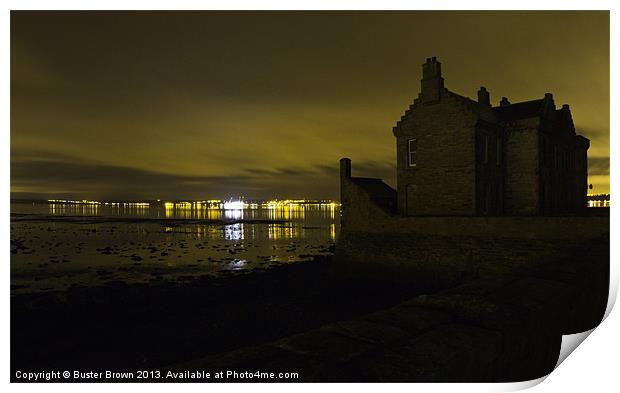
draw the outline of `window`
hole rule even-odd
[[[501,138],[498,137],[496,140],[496,165],[499,166],[501,165],[501,153],[502,147]]]
[[[409,139],[408,142],[408,163],[409,167],[416,167],[417,165],[417,139],[413,138],[415,139]]]
[[[488,135],[485,135],[484,138],[484,163],[487,164],[489,160],[489,139]]]

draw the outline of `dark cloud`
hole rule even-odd
[[[30,193],[49,197],[100,199],[112,200],[127,199],[184,199],[227,198],[231,196],[243,196],[249,198],[265,198],[266,194],[272,195],[274,189],[284,189],[291,186],[296,188],[295,197],[305,198],[319,189],[328,198],[337,198],[339,177],[338,166],[312,165],[309,169],[291,168],[264,169],[258,168],[247,168],[232,176],[219,175],[215,174],[196,176],[169,174],[84,160],[64,155],[56,155],[43,152],[18,152],[14,153],[11,162],[11,183],[13,188],[20,191],[14,192],[14,196]],[[392,165],[373,162],[361,162],[356,165],[365,175],[384,178],[391,184],[396,170]],[[274,195],[281,198],[292,197],[281,191]],[[45,196],[45,190],[49,190],[49,195]]]
[[[298,167],[293,167],[289,168],[283,167],[282,168],[278,168],[277,167],[276,172],[280,174],[291,175],[306,175],[312,172],[310,170]]]
[[[605,176],[610,174],[610,157],[588,157],[588,171],[591,176]]]
[[[249,176],[238,175],[233,177],[213,175],[207,176],[187,176],[161,173],[126,167],[99,164],[39,160],[11,161],[11,176],[12,186],[17,189],[36,190],[40,192],[51,189],[54,194],[63,194],[69,196],[74,193],[84,197],[107,199],[121,199],[125,198],[138,199],[177,198],[182,195],[186,195],[190,198],[205,198],[209,195],[219,195],[223,197],[226,192],[236,192],[248,189],[254,179]]]
[[[372,177],[384,179],[389,184],[395,185],[396,177],[396,167],[395,163],[372,161],[363,161],[359,162],[352,162],[352,176]]]
[[[251,174],[258,175],[273,175],[275,171],[269,170],[258,168],[245,168],[244,171]]]

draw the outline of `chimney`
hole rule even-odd
[[[507,98],[508,97],[502,97],[502,98],[500,102],[500,106],[506,106],[510,105],[510,103]]]
[[[350,178],[351,176],[351,160],[348,158],[342,158],[340,161],[340,174],[341,180],[345,178]]]
[[[491,106],[490,101],[490,95],[486,88],[485,87],[481,87],[478,91],[478,103],[485,106],[489,107]]]
[[[549,108],[555,110],[556,108],[552,93],[545,93],[544,100],[544,104],[546,108]]]
[[[421,81],[421,90],[422,102],[430,104],[439,102],[440,98],[440,93],[444,86],[444,81],[441,75],[441,64],[435,57],[427,58],[422,68],[423,73],[423,77]]]
[[[563,104],[562,107],[563,110],[570,110],[570,106],[567,104]]]

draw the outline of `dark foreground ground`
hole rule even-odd
[[[50,371],[116,372],[145,370],[180,375],[197,371],[278,372],[298,372],[298,377],[275,378],[280,381],[349,382],[511,382],[539,378],[551,372],[557,361],[563,336],[595,328],[601,320],[607,301],[609,278],[609,239],[603,239],[573,250],[572,254],[499,276],[470,278],[450,288],[427,288],[423,292],[410,285],[336,281],[330,277],[331,261],[329,257],[257,272],[214,279],[210,277],[183,283],[161,282],[130,285],[114,281],[103,287],[75,288],[68,291],[13,296],[11,300],[11,358],[12,380],[17,382],[16,373]],[[187,377],[152,379],[162,382],[219,382],[213,378]],[[276,382],[262,377],[224,378],[230,382]],[[89,381],[107,381],[103,377]]]
[[[236,370],[238,375],[227,375],[223,380],[234,382],[247,381],[274,382],[274,377],[266,378],[259,374],[238,374],[244,371],[273,371],[276,381],[331,382],[514,382],[536,379],[551,373],[557,364],[563,336],[593,329],[601,322],[607,303],[609,278],[609,248],[603,243],[582,247],[571,255],[545,260],[542,264],[512,270],[503,275],[474,277],[453,287],[418,296],[387,308],[348,320],[325,324],[319,328],[263,344],[203,358],[173,366],[174,371],[209,370],[214,374],[221,370]]]
[[[262,272],[219,278],[200,279],[184,283],[162,283],[129,285],[114,281],[103,287],[73,288],[68,291],[18,295],[11,298],[11,366],[13,379],[16,371],[82,370],[87,371],[109,370],[116,371],[159,368],[270,341],[318,327],[326,323],[349,319],[395,305],[417,294],[414,288],[389,285],[385,287],[348,284],[331,280],[328,273],[330,257],[322,257],[313,261],[278,267]]]

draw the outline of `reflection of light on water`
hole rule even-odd
[[[222,211],[219,209],[209,209],[206,211],[207,215],[207,219],[212,220],[220,220],[222,216]]]
[[[268,224],[268,238],[272,240],[285,239],[291,239],[295,237],[299,233],[298,227],[289,225],[273,224]]]
[[[50,215],[66,215],[89,216],[94,216],[99,215],[99,204],[62,204],[50,203],[48,206]]]
[[[246,266],[247,262],[247,260],[237,259],[235,259],[229,263],[229,267],[234,270],[241,269],[242,269]]]
[[[228,202],[217,200],[207,200],[187,202],[182,201],[149,203],[78,201],[64,201],[54,200],[47,203],[45,208],[49,215],[102,216],[132,216],[176,219],[222,221],[239,221],[250,220],[251,224],[238,225],[224,228],[218,225],[210,228],[204,227],[187,229],[184,233],[191,233],[198,238],[207,238],[235,240],[265,239],[272,240],[303,238],[319,238],[324,241],[335,241],[339,230],[339,204],[330,201],[284,200],[264,201],[264,202],[233,200]],[[179,227],[172,229],[163,228],[163,232],[179,233]],[[266,222],[254,223],[253,220]],[[320,226],[324,229],[316,231]]]
[[[243,218],[243,210],[224,210],[224,217],[227,219],[238,220]]]
[[[244,240],[243,224],[239,223],[236,224],[226,225],[224,227],[224,239],[227,240]]]

